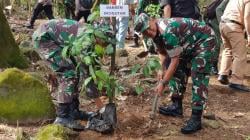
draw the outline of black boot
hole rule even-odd
[[[225,85],[228,85],[229,83],[228,76],[226,75],[220,75],[218,76],[218,80],[221,84]]]
[[[172,99],[172,104],[166,107],[159,107],[159,113],[165,115],[177,117],[181,117],[183,115],[182,100],[183,99]]]
[[[186,124],[181,130],[182,133],[185,134],[189,134],[194,133],[201,129],[202,128],[201,126],[201,122],[202,110],[192,110],[192,114],[190,119],[188,120]]]
[[[73,103],[71,105],[71,111],[70,116],[75,120],[84,120],[86,121],[95,113],[93,112],[80,111],[79,108],[79,102],[78,98],[74,98],[76,99],[73,99]]]
[[[70,115],[70,105],[72,104],[58,104],[56,112],[57,116],[54,122],[54,124],[58,124],[71,129],[76,130],[83,130],[86,128],[72,118]]]

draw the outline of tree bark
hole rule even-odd
[[[16,43],[12,33],[10,29],[10,27],[4,14],[3,15],[3,10],[0,5],[0,68],[11,67],[26,68],[27,66],[27,62],[21,54],[19,49]]]

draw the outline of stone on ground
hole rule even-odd
[[[4,71],[0,73],[0,121],[9,124],[16,124],[17,120],[20,124],[31,123],[35,123],[42,120],[54,118],[54,107],[47,86],[41,83],[40,81],[29,74],[15,68],[11,68]]]
[[[38,132],[35,137],[35,140],[68,140],[70,138],[77,136],[78,133],[74,132],[71,130],[62,126],[54,124],[50,124],[50,125],[45,126],[41,128]]]

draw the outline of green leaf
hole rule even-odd
[[[84,84],[86,87],[92,79],[92,77],[87,77],[89,78],[85,79]]]
[[[106,49],[106,54],[110,55],[114,53],[114,49],[112,45],[110,44],[109,44]]]
[[[95,46],[95,53],[99,56],[103,56],[105,53],[105,49],[101,46],[97,44]]]
[[[138,71],[141,67],[141,65],[139,64],[135,64],[137,65],[133,66],[132,70],[131,68],[131,73],[132,75],[138,72]]]
[[[92,46],[92,44],[91,40],[85,40],[82,42],[82,46],[85,47]]]
[[[65,46],[62,51],[62,54],[61,54],[63,58],[67,58],[69,55],[69,49],[70,47],[69,46]]]
[[[149,59],[148,63],[147,63],[149,67],[153,70],[161,68],[161,66],[158,60],[153,59]]]
[[[100,92],[103,88],[103,82],[102,81],[98,81],[98,89]]]
[[[135,88],[136,93],[139,95],[144,92],[144,89],[141,87],[137,85]]]
[[[150,71],[148,66],[144,66],[146,67],[143,67],[143,73],[145,77],[146,77],[150,76],[150,72],[148,71]]]
[[[90,74],[95,82],[96,82],[96,78],[97,78],[95,74],[94,69],[92,65],[89,65],[89,70]]]
[[[100,18],[100,11],[94,11],[93,13],[89,15],[87,21],[89,21],[91,23],[99,18]]]
[[[87,30],[83,33],[87,34],[91,34],[95,31],[94,30],[93,28],[87,28],[89,29],[85,29]]]
[[[106,71],[101,70],[97,70],[95,73],[98,78],[106,82],[108,81],[109,75]]]
[[[108,38],[104,33],[103,31],[95,29],[97,30],[94,31],[94,35],[98,38],[102,39],[102,40],[106,41]]]
[[[84,59],[84,63],[87,65],[91,65],[92,63],[91,57],[89,56],[85,56]]]

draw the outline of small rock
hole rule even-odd
[[[206,119],[212,120],[216,120],[215,114],[211,113],[212,112],[208,112],[206,113],[202,116]]]
[[[125,101],[126,100],[128,96],[124,96],[120,95],[121,96],[116,96],[116,99],[121,101]]]
[[[125,68],[127,67],[120,69],[119,72],[122,72],[127,73],[131,72],[131,69],[129,68]]]
[[[203,120],[203,124],[205,127],[209,127],[214,129],[218,129],[220,127],[220,123],[218,121],[214,120],[205,120],[207,119]]]
[[[55,140],[68,140],[69,138],[69,136],[75,136],[75,138],[78,134],[78,133],[73,131],[68,128],[58,125],[52,124],[45,126],[41,128],[38,132],[35,137],[35,140],[50,140],[48,139]]]
[[[32,48],[21,48],[21,50],[25,57],[26,56],[29,60],[29,61],[34,63],[40,60],[41,60],[41,58],[37,51]]]
[[[55,111],[50,94],[46,85],[45,85],[40,81],[29,74],[14,68],[10,68],[12,69],[7,69],[3,72],[0,73],[0,121],[9,124],[16,124],[17,120],[18,120],[20,124],[33,123],[43,120],[54,118]]]
[[[146,79],[142,79],[141,81],[151,83],[149,84],[154,84],[158,81],[157,80],[156,78],[144,78]]]
[[[235,113],[234,116],[235,118],[239,117],[243,117],[245,114],[246,113],[237,112],[239,113]]]
[[[24,41],[21,42],[19,46],[21,48],[23,48],[32,47],[32,43],[29,41],[24,40]]]

